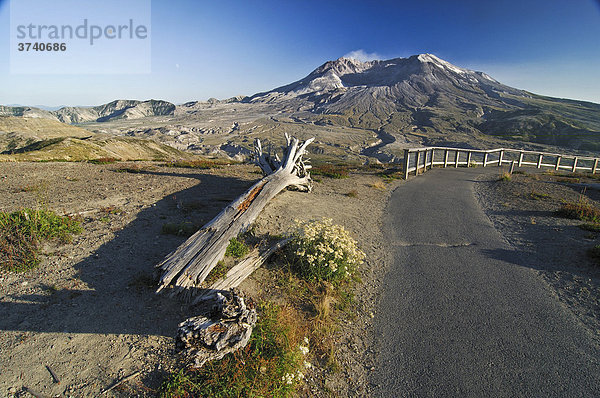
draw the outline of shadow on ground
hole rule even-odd
[[[139,212],[134,220],[115,233],[115,238],[102,245],[92,254],[74,266],[78,272],[78,280],[74,279],[72,288],[57,290],[52,286],[45,286],[46,294],[19,296],[10,296],[12,302],[0,301],[0,310],[3,314],[0,324],[0,330],[71,333],[126,334],[173,336],[178,323],[190,316],[197,315],[197,310],[179,299],[153,293],[157,285],[153,278],[154,266],[183,242],[185,238],[161,234],[162,224],[189,221],[200,226],[218,214],[221,209],[251,186],[252,182],[235,178],[203,174],[196,176],[201,182],[191,188],[167,196]],[[153,174],[180,176],[176,173],[147,172]]]

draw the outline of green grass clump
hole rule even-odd
[[[600,209],[587,202],[583,200],[581,200],[576,203],[567,202],[562,205],[561,209],[558,210],[558,214],[564,217],[569,218],[596,223],[600,223]]]
[[[159,390],[159,398],[206,397],[224,398],[229,397],[272,397],[279,398],[292,396],[303,377],[301,371],[304,359],[308,349],[308,343],[303,340],[304,329],[300,323],[298,313],[289,306],[279,306],[272,304],[259,305],[259,318],[248,344],[244,349],[227,355],[222,360],[209,362],[199,369],[182,369],[170,375]]]
[[[532,191],[529,196],[531,199],[536,200],[548,199],[550,196],[549,194]]]
[[[377,174],[380,177],[387,183],[391,183],[395,180],[399,180],[404,178],[404,175],[402,171],[396,168],[388,168]]]
[[[232,238],[226,250],[225,255],[230,257],[239,258],[243,257],[248,253],[250,249],[243,241],[236,238]]]
[[[172,235],[184,237],[188,237],[194,234],[199,228],[193,224],[189,222],[182,222],[180,223],[167,223],[163,224],[162,229],[162,234],[168,235]]]
[[[80,233],[82,229],[78,221],[68,217],[60,216],[49,210],[40,210],[24,209],[12,213],[0,212],[0,267],[6,270],[16,272],[23,272],[35,268],[39,263],[40,242],[47,240],[58,240],[65,243],[72,241],[72,235]]]
[[[508,182],[511,181],[512,177],[510,173],[508,172],[504,172],[499,176],[498,181],[504,181]]]
[[[335,179],[340,179],[349,177],[349,167],[346,165],[320,164],[322,165],[314,166],[310,171],[312,175],[318,175]]]

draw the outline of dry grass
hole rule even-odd
[[[386,186],[384,182],[380,181],[373,183],[369,185],[372,188],[377,189],[382,191],[386,190]]]
[[[304,355],[299,348],[304,342],[306,328],[297,311],[288,305],[261,304],[258,309],[259,316],[250,341],[245,348],[235,353],[226,355],[222,360],[209,362],[199,369],[183,369],[171,374],[163,384],[159,392],[159,396],[176,398],[185,397],[290,397],[301,382],[298,372],[302,371]]]
[[[21,272],[34,268],[39,264],[40,242],[47,240],[58,240],[65,243],[71,241],[72,235],[82,232],[79,221],[68,217],[59,216],[52,211],[46,210],[23,209],[12,213],[0,212],[0,267],[8,271]]]
[[[578,202],[574,203],[564,203],[560,209],[558,210],[558,214],[564,217],[569,218],[596,223],[600,223],[600,209],[591,204],[586,201],[582,197]]]
[[[234,164],[234,162],[224,160],[216,159],[199,159],[195,160],[179,160],[171,162],[164,164],[168,167],[186,168],[209,169],[214,169],[221,168],[226,165]]]

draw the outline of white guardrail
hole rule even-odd
[[[427,147],[423,148],[404,149],[404,173],[406,180],[412,172],[415,176],[436,166],[451,167],[467,166],[467,167],[480,165],[484,167],[491,165],[501,166],[505,164],[511,165],[511,171],[514,167],[531,166],[539,168],[551,168],[555,170],[567,170],[572,172],[583,171],[590,171],[593,175],[597,171],[599,158],[522,150],[506,148],[487,150],[467,149],[443,147]]]

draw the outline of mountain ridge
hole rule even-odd
[[[220,136],[229,143],[240,137],[238,144],[250,142],[246,134],[258,134],[262,130],[292,122],[297,126],[330,126],[363,130],[376,135],[383,143],[380,149],[391,143],[411,145],[481,145],[496,139],[509,140],[518,143],[533,143],[566,147],[573,149],[595,151],[600,150],[600,103],[542,96],[503,84],[485,73],[456,66],[432,54],[425,53],[408,57],[363,62],[345,57],[323,63],[303,78],[289,84],[249,96],[223,100],[193,101],[178,105],[163,100],[117,100],[94,107],[66,107],[50,112],[30,107],[0,107],[0,115],[46,118],[89,127],[99,132],[112,131],[121,134],[143,135],[145,131],[166,131],[176,148],[188,141],[193,149],[201,142],[218,143]],[[249,123],[248,131],[244,132],[241,123]]]
[[[278,105],[288,112],[307,111],[313,113],[320,123],[332,123],[383,131],[394,137],[415,138],[423,145],[442,145],[448,141],[456,142],[456,136],[465,141],[480,135],[488,135],[515,141],[525,141],[590,150],[600,150],[600,112],[600,104],[541,96],[505,85],[485,73],[458,67],[431,54],[420,54],[409,57],[363,62],[346,58],[326,62],[298,81],[245,98],[245,102]]]

